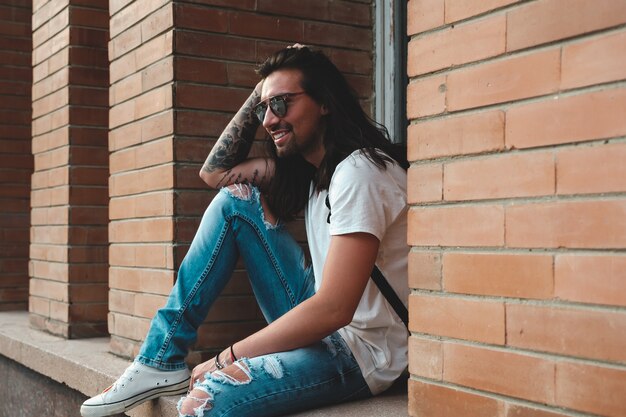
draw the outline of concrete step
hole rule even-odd
[[[102,338],[75,340],[67,340],[30,328],[28,321],[28,312],[0,312],[0,354],[34,371],[81,393],[87,398],[97,394],[112,383],[129,366],[129,361],[108,353],[109,342],[108,338]],[[406,378],[384,394],[368,400],[343,404],[304,412],[293,415],[293,417],[332,417],[336,416],[349,417],[407,416],[407,399]],[[177,417],[176,404],[179,397],[164,397],[157,400],[146,403],[126,413],[131,417]]]

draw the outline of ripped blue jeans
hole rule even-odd
[[[186,366],[184,360],[189,348],[196,340],[198,327],[202,324],[210,308],[229,280],[239,256],[244,260],[255,296],[266,321],[271,322],[314,294],[314,279],[312,269],[305,266],[305,258],[302,249],[280,223],[275,226],[265,220],[258,189],[248,186],[241,186],[237,189],[222,189],[208,207],[188,252],[179,270],[177,280],[164,307],[157,312],[136,360],[148,366],[165,370],[181,369]],[[299,349],[251,358],[242,358],[236,363],[242,376],[235,378],[218,371],[208,375],[205,381],[195,386],[205,394],[199,399],[194,416],[276,416],[344,401],[370,397],[371,393],[351,352],[339,334],[335,333],[319,342]]]

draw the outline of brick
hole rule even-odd
[[[67,27],[61,31],[57,34],[43,43],[39,46],[33,49],[32,54],[33,61],[33,65],[36,65],[42,62],[46,59],[70,44],[70,27]]]
[[[504,149],[504,112],[500,111],[483,112],[449,117],[425,121],[409,125],[408,130],[407,156],[410,161],[457,155],[466,155],[487,152],[491,152]]]
[[[442,164],[427,164],[409,167],[407,180],[409,185],[407,192],[407,200],[408,204],[441,201],[443,196],[443,168]]]
[[[302,2],[298,0],[259,0],[257,8],[258,11],[305,18],[319,20],[329,20],[329,8],[327,2]]]
[[[179,135],[183,135],[209,137],[216,137],[221,134],[224,128],[232,118],[232,115],[224,114],[206,113],[202,113],[195,111],[189,111],[181,110],[176,112],[176,124],[175,129]]]
[[[246,296],[233,296],[221,297],[216,300],[209,313],[206,320],[208,322],[230,322],[248,320],[262,320],[263,316],[258,308],[254,295],[248,295]]]
[[[521,298],[528,298],[547,299],[553,296],[553,260],[551,255],[508,254],[498,253],[462,253],[450,252],[443,255],[443,286],[448,292]]]
[[[109,315],[109,329],[110,333],[120,337],[128,338],[134,340],[144,340],[149,328],[150,323],[149,319],[128,316],[111,312]]]
[[[507,13],[507,51],[512,51],[558,40],[621,24],[626,20],[626,4],[618,0],[601,0],[591,3],[581,0],[545,0],[538,2],[532,2],[513,9]]]
[[[304,22],[302,39],[307,43],[341,47],[368,51],[372,49],[373,44],[372,33],[370,29],[360,28],[322,22]]]
[[[431,296],[412,294],[409,298],[409,329],[414,332],[425,333],[440,336],[444,336],[493,344],[505,344],[505,312],[503,303],[499,302],[471,300],[440,296]]]
[[[437,340],[429,339],[414,336],[410,336],[408,341],[409,367],[409,372],[412,374],[435,380],[442,380],[443,370],[443,343]]]
[[[68,262],[68,252],[66,247],[64,246],[42,244],[38,244],[37,242],[32,242],[30,245],[30,260],[39,260],[59,262]]]
[[[110,26],[111,38],[115,37],[122,33],[126,33],[130,28],[137,28],[136,24],[146,16],[150,19],[161,6],[168,3],[166,0],[138,0],[130,3],[116,13],[113,12],[113,6],[111,12]]]
[[[442,272],[441,267],[441,254],[436,252],[420,252],[410,251],[408,257],[408,264],[409,286],[413,288],[433,290],[441,290],[442,286],[441,281]]]
[[[111,154],[110,159],[110,172],[114,174],[135,169],[145,168],[174,161],[172,138],[165,138],[141,144],[135,147],[125,149]]]
[[[74,263],[104,263],[108,262],[108,246],[93,246],[77,246],[69,248],[68,253],[68,261]]]
[[[114,197],[151,191],[165,190],[174,187],[174,181],[172,167],[169,165],[162,165],[154,167],[148,168],[144,170],[125,173],[114,175],[110,178],[110,196]]]
[[[506,245],[510,247],[575,248],[623,248],[626,244],[626,225],[622,220],[626,204],[626,200],[599,200],[595,201],[566,201],[542,203],[511,205],[506,207]]]
[[[504,242],[504,207],[497,205],[434,207],[411,209],[408,215],[408,244],[418,246],[501,246]]]
[[[69,91],[66,87],[42,98],[38,100],[33,100],[33,118],[37,118],[60,108],[69,104]]]
[[[221,85],[228,83],[237,83],[229,77],[238,73],[238,68],[242,67],[250,70],[250,74],[254,74],[250,65],[238,64],[228,64],[221,62],[193,57],[185,57],[175,56],[174,66],[176,73],[177,81],[188,81],[200,83],[220,84]]]
[[[73,206],[70,209],[69,223],[73,225],[103,225],[107,223],[108,215],[108,207],[87,207]]]
[[[560,412],[554,411],[547,411],[543,409],[540,409],[512,403],[506,403],[505,412],[504,417],[567,417],[567,415]]]
[[[172,242],[174,232],[173,228],[174,224],[171,218],[152,218],[148,219],[123,221],[117,221],[109,223],[109,241],[112,243],[128,243],[133,242],[137,243],[148,242]]]
[[[172,54],[174,46],[174,37],[172,31],[168,31],[144,43],[131,53],[118,60],[112,61],[110,69],[110,78],[112,83],[133,73],[161,60],[162,59]]]
[[[620,80],[626,78],[626,32],[622,31],[583,40],[583,41],[563,46],[561,77],[561,89],[567,89]]]
[[[95,28],[103,29],[108,31],[109,27],[109,12],[105,9],[95,9],[79,7],[73,7],[69,9],[70,11],[70,19],[73,25],[84,26]]]
[[[503,405],[499,400],[489,397],[479,395],[458,390],[457,388],[431,384],[411,379],[410,378],[408,384],[409,396],[409,403],[408,407],[410,416],[415,417],[456,417],[460,416],[469,417],[500,417]]]
[[[181,16],[174,11],[173,4],[165,2],[165,6],[151,14],[138,25],[140,25],[141,37],[142,42],[145,42],[160,34],[173,28],[174,26],[174,16],[178,17]],[[215,21],[207,21],[207,26],[212,27]]]
[[[112,265],[109,271],[109,285],[116,290],[121,290],[164,295],[168,295],[174,282],[175,271],[171,270],[144,269],[132,267],[121,267]]]
[[[33,100],[36,100],[55,91],[68,85],[69,79],[69,68],[66,67],[45,78],[40,81],[34,83],[32,90],[32,96]]]
[[[127,77],[112,84],[108,91],[109,95],[109,105],[113,107],[131,98],[136,97],[146,90],[143,89],[142,76],[142,72],[137,72]],[[160,76],[167,77],[166,73]]]
[[[51,2],[47,2],[39,7],[33,3],[33,15],[32,26],[34,30],[43,24],[48,21],[54,16],[69,5],[69,1],[63,0],[64,1]]]
[[[42,225],[69,225],[69,210],[67,206],[58,206],[60,207],[55,207],[33,208],[31,212],[31,225],[35,226]]]
[[[344,73],[353,73],[365,75],[371,74],[373,70],[373,62],[371,52],[364,51],[332,49],[326,51],[328,58]]]
[[[175,160],[179,162],[190,162],[200,164],[204,163],[211,148],[211,141],[207,141],[206,138],[194,138],[188,139],[180,138],[174,142],[174,148]]]
[[[443,113],[446,109],[446,77],[441,75],[415,81],[408,84],[407,91],[407,117],[410,119]]]
[[[199,191],[180,192],[176,194],[175,208],[176,212],[181,215],[200,215],[217,193],[217,191],[205,190]],[[289,223],[286,227],[290,227]]]
[[[626,306],[626,257],[617,255],[584,255],[565,254],[555,256],[555,296],[561,299],[578,302],[609,305]]]
[[[479,1],[457,0],[445,0],[445,22],[450,23],[454,22],[478,15],[502,7],[509,5],[518,1],[519,0],[483,0]]]
[[[626,191],[626,151],[626,143],[617,143],[606,145],[587,147],[578,147],[559,151],[556,155],[557,161],[557,194],[573,194],[619,192]]]
[[[346,1],[334,1],[329,3],[329,19],[333,21],[362,26],[371,27],[372,23],[371,11],[373,7],[367,2],[362,4]]]
[[[154,316],[157,310],[165,305],[167,298],[161,295],[157,295],[147,294],[138,293],[134,298],[132,316],[143,317],[150,319]]]
[[[408,45],[408,57],[407,70],[409,77],[433,72],[439,70],[499,55],[505,52],[506,24],[505,15],[497,15],[481,20],[449,27],[443,30],[421,36],[410,41]]]
[[[111,220],[115,220],[133,218],[137,218],[161,216],[171,216],[174,212],[174,192],[171,190],[165,190],[156,192],[141,194],[125,197],[116,197],[111,199],[109,207],[109,215]]]
[[[555,364],[552,360],[530,356],[514,352],[509,352],[448,342],[443,345],[444,364],[443,377],[445,381],[477,389],[529,400],[541,403],[554,403],[555,391],[554,383],[555,375]]]
[[[524,153],[506,154],[489,157],[470,159],[446,163],[444,167],[444,173],[443,196],[446,201],[473,200],[550,195],[555,193],[555,167],[553,154],[549,151],[539,153]]]
[[[626,342],[626,316],[625,312],[599,311],[583,309],[549,307],[530,305],[506,304],[507,345],[527,349],[556,353],[562,355],[626,363],[626,351],[622,348]]]
[[[568,362],[557,362],[556,395],[556,401],[558,405],[571,409],[589,412],[595,414],[616,417],[626,415],[626,403],[623,398],[624,388],[626,384],[626,371],[622,369]]]
[[[560,80],[560,48],[548,50],[486,63],[469,68],[456,71],[449,74],[447,82],[448,92],[448,99],[447,104],[450,111],[472,108],[549,94],[558,91]],[[541,67],[541,71],[536,70]]]
[[[171,245],[165,244],[153,244],[111,244],[109,252],[109,265],[132,267],[169,268],[173,268],[172,251]]]
[[[407,4],[407,34],[410,36],[431,29],[438,27],[444,24],[444,0],[409,0]]]
[[[239,13],[229,13],[229,33],[244,36],[256,38],[264,38],[282,40],[288,39],[295,42],[303,41],[303,22],[299,20],[286,18],[277,16],[266,16],[239,12]]]
[[[72,26],[70,28],[70,45],[95,47],[106,48],[107,42],[109,38],[107,30]]]
[[[585,93],[512,107],[506,113],[506,147],[524,148],[601,139],[626,135],[626,126],[623,122],[622,114],[626,113],[626,89],[620,88]]]
[[[34,260],[30,260],[29,273],[31,278],[37,278],[48,279],[63,282],[68,282],[69,265],[65,263],[56,263]]]
[[[207,85],[195,85],[181,83],[177,83],[176,88],[176,103],[177,108],[190,108],[219,111],[236,112],[251,93],[249,89],[236,89],[228,87],[224,87]]]
[[[247,39],[215,34],[192,32],[181,31],[176,34],[174,48],[178,53],[183,54],[192,55],[198,57],[220,58],[254,62],[255,50],[255,43]]]
[[[66,8],[47,21],[40,27],[33,31],[32,36],[33,44],[33,48],[36,48],[67,27],[70,23],[70,8]]]

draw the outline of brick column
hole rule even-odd
[[[408,240],[413,247],[410,256],[410,359],[409,410],[411,416],[513,417],[522,416],[626,415],[626,220],[626,88],[626,3],[615,1],[598,2],[541,0],[531,2],[435,1],[410,0],[409,5],[409,42],[408,135],[410,209]]]
[[[78,0],[35,1],[33,5],[33,98],[32,147],[35,169],[32,179],[30,269],[30,319],[34,326],[70,338],[100,335],[106,333],[107,287],[107,205],[108,155],[107,146],[108,66],[106,46],[108,35],[108,14],[105,2],[86,2]]]
[[[244,0],[229,2],[228,6],[196,5],[164,1],[113,2],[111,6],[111,74],[110,149],[111,153],[110,206],[110,304],[109,325],[112,352],[128,356],[135,355],[156,310],[163,305],[204,210],[214,195],[198,178],[198,172],[216,139],[258,80],[253,71],[255,65],[275,50],[295,42],[323,45],[346,72],[366,101],[371,97],[371,34],[370,7],[368,3],[321,2],[303,7],[300,2],[257,2]],[[264,324],[254,300],[245,272],[240,264],[231,282],[203,325],[190,362],[195,363],[234,341],[246,336]],[[303,239],[302,224],[295,223],[292,228]]]
[[[26,309],[28,296],[28,243],[30,187],[30,176],[32,172],[33,160],[30,141],[30,118],[31,108],[30,88],[32,73],[30,68],[31,54],[31,1],[0,1],[0,311],[7,310]]]

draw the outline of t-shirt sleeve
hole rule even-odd
[[[398,184],[398,179],[389,170],[402,168],[388,166],[388,169],[381,169],[361,155],[351,156],[338,165],[332,178],[329,190],[329,201],[331,209],[330,226],[330,235],[337,235],[360,232],[369,233],[382,240],[387,229],[405,208],[406,204],[405,184]]]

